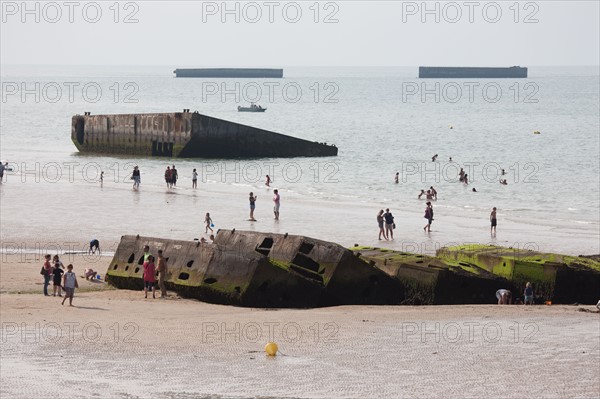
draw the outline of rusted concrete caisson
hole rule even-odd
[[[397,304],[403,301],[403,289],[400,283],[373,266],[359,259],[349,250],[335,244],[306,237],[263,233],[220,230],[214,243],[204,243],[135,236],[123,236],[107,272],[107,280],[116,287],[130,289],[143,289],[143,246],[149,244],[151,253],[155,255],[160,248],[168,260],[167,288],[185,296],[209,302],[242,306],[263,307],[295,307],[299,308],[351,304]]]
[[[217,158],[293,157],[304,157],[337,156],[337,146],[314,142],[224,120],[184,110],[185,112],[167,113],[106,115],[76,115],[72,117],[71,139],[80,152],[149,156]]]

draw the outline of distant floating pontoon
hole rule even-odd
[[[194,69],[174,69],[175,77],[194,78],[283,78],[283,69],[248,68],[198,68]]]
[[[237,108],[239,113],[240,112],[265,112],[266,110],[267,109],[262,107],[262,106],[251,103],[252,104],[248,107],[244,107],[238,106]]]
[[[527,78],[528,71],[527,67],[514,66],[510,67],[427,67],[421,66],[419,69],[419,78],[438,78],[442,79],[451,78],[457,78],[461,79],[466,78],[478,78],[482,79],[501,78]]]

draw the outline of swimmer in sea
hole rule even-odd
[[[424,190],[421,190],[421,192],[418,196],[418,199],[421,199],[422,196],[427,194],[425,192]]]
[[[434,200],[437,200],[437,192],[431,185],[430,187],[431,193]]]
[[[398,184],[399,182],[399,172],[397,172],[395,176],[395,183]]]
[[[472,188],[472,192],[477,192],[476,188]]]
[[[464,172],[463,168],[461,168],[459,174],[459,181],[462,182],[464,181],[465,172]]]
[[[438,154],[435,154],[432,158],[432,162],[435,162],[437,160]]]
[[[504,185],[508,185],[507,181],[506,179],[502,180],[501,178],[500,183],[500,184]]]
[[[433,195],[431,191],[432,190],[427,190],[426,195],[426,199],[430,200],[433,199]]]
[[[492,234],[496,232],[497,221],[496,210],[498,208],[494,207],[490,215],[491,228],[490,230]]]

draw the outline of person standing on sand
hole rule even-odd
[[[490,231],[492,234],[496,233],[497,220],[496,211],[496,207],[493,207],[492,211],[490,214],[490,218],[491,226]]]
[[[212,224],[212,220],[210,216],[210,213],[207,212],[205,216],[205,234],[209,232],[207,231],[210,230],[212,234],[213,232],[213,230],[211,226]]]
[[[171,174],[172,172],[171,179],[172,187],[176,187],[176,183],[178,179],[178,173],[175,167],[175,165],[172,165]]]
[[[381,209],[377,215],[377,221],[379,229],[379,238],[378,238],[380,241],[383,233],[383,237],[387,240],[388,238],[385,232],[384,227],[384,216],[383,218],[384,211],[382,210]]]
[[[156,270],[154,262],[154,258],[151,254],[143,265],[143,272],[144,288],[145,298],[147,298],[148,290],[151,290],[153,298],[155,298],[155,276]]]
[[[265,184],[267,187],[270,187],[271,179],[269,175],[266,175],[266,179]]]
[[[165,282],[167,278],[167,262],[163,255],[163,251],[158,249],[157,268],[159,275],[159,280],[158,284],[161,291],[161,295],[160,298],[167,298],[167,292]]]
[[[507,304],[511,304],[512,302],[512,295],[511,291],[504,289],[500,289],[496,291],[496,296],[498,300],[498,305]]]
[[[64,274],[64,270],[61,267],[62,262],[58,261],[57,260],[54,267],[52,272],[53,276],[53,296],[56,296],[57,290],[59,295],[57,296],[62,297],[61,285],[62,275]]]
[[[198,174],[195,168],[194,167],[192,174],[192,188],[195,189],[197,188],[197,180]]]
[[[149,258],[151,256],[150,249],[149,245],[145,245],[143,251],[144,249],[143,259],[145,263]]]
[[[531,282],[526,282],[526,287],[524,291],[524,304],[526,305],[528,304],[533,305],[534,301],[533,302],[534,297],[534,293]]]
[[[424,218],[426,218],[428,222],[426,226],[424,227],[424,231],[431,232],[430,228],[433,220],[433,213],[434,215],[433,208],[431,202],[428,201],[426,204],[427,206],[425,212]]]
[[[167,166],[167,167],[164,174],[165,181],[168,189],[171,188],[172,171],[171,170],[169,166]]]
[[[280,197],[279,193],[277,189],[275,189],[273,193],[274,193],[273,199],[274,205],[274,218],[275,220],[279,220],[280,211],[279,213],[280,206]]]
[[[257,197],[258,196],[254,196],[253,192],[250,192],[249,195],[250,216],[250,221],[256,221],[256,219],[254,217],[255,204]]]
[[[73,271],[73,265],[70,263],[67,267],[67,271],[63,277],[63,286],[65,293],[65,295],[61,304],[64,305],[65,300],[69,297],[69,305],[73,307],[72,303],[74,295],[75,288],[79,288],[75,273]]]
[[[396,172],[395,177],[395,183],[398,184],[399,182],[399,172]]]
[[[46,256],[45,254],[45,260],[41,270],[41,273],[44,279],[43,292],[45,296],[49,296],[48,291],[48,287],[52,273],[52,267],[50,262],[51,258],[51,255],[47,254]]]
[[[392,240],[394,239],[393,234],[393,230],[395,227],[394,221],[394,217],[390,211],[388,207],[383,215],[383,217],[385,221],[385,231],[386,239],[390,239]]]
[[[141,175],[138,166],[134,166],[134,169],[132,173],[131,179],[134,180],[133,187],[134,191],[135,190],[139,189],[139,186],[141,182]]]

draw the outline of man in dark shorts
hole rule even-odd
[[[90,248],[88,252],[88,254],[95,254],[96,249],[100,255],[99,241],[96,239],[92,239],[90,242]]]
[[[496,213],[496,207],[493,207],[493,209],[490,215],[491,228],[490,230],[492,234],[495,233],[496,233],[497,220]]]

